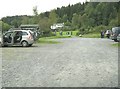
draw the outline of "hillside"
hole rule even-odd
[[[70,27],[70,29],[68,28],[67,30],[77,30],[89,32],[94,32],[98,31],[102,29],[110,29],[112,27],[116,26],[120,26],[120,23],[118,19],[120,18],[118,14],[120,14],[120,7],[119,5],[120,3],[114,2],[88,2],[81,4],[82,3],[78,3],[74,5],[69,5],[65,7],[64,6],[60,8],[55,9],[49,12],[46,12],[38,14],[37,11],[37,7],[36,10],[32,10],[34,11],[34,16],[28,16],[26,15],[22,16],[18,16],[6,17],[2,18],[3,23],[5,23],[11,26],[18,27],[22,24],[39,24],[41,30],[45,31],[50,32],[50,26],[55,23],[65,23],[65,25]],[[62,29],[65,30],[67,29]],[[4,28],[3,29],[4,31]]]

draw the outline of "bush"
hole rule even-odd
[[[95,27],[93,31],[96,33],[101,32],[101,30],[104,31],[108,29],[108,27],[103,25],[102,25]]]
[[[41,37],[47,37],[54,36],[54,35],[51,30],[45,30],[44,32],[43,30]]]
[[[77,31],[76,36],[78,36],[82,33],[80,32],[78,32]]]
[[[100,38],[100,34],[98,33],[91,33],[83,35],[84,38]]]

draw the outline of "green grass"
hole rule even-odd
[[[113,47],[120,47],[120,43],[119,42],[117,43],[112,44]]]
[[[47,37],[45,38],[52,39],[63,38],[70,38],[72,36],[67,36],[63,35],[65,36],[55,36]]]
[[[100,33],[88,33],[90,34],[85,34],[81,36],[84,38],[100,38]]]
[[[62,37],[59,33],[58,31],[56,36],[47,37],[43,37],[38,39],[37,43],[46,44],[55,44],[62,43],[53,39],[64,38],[71,38],[71,36],[69,35],[65,35],[66,33],[64,31]],[[74,33],[75,33],[75,32],[74,31]]]
[[[44,38],[39,38],[37,42],[37,43],[44,44],[56,44],[61,43],[61,42],[53,40],[54,39]]]

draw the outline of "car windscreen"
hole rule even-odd
[[[120,27],[114,27],[116,28],[112,28],[112,32],[115,33],[120,33]]]

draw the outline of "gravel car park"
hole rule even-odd
[[[1,51],[2,49],[2,86],[5,87],[117,87],[118,85],[118,48],[110,45],[113,44],[113,41],[108,39],[90,38],[67,38],[63,39],[54,39],[63,43],[57,44],[35,44],[31,47],[26,48],[18,47],[10,47],[0,48]]]

